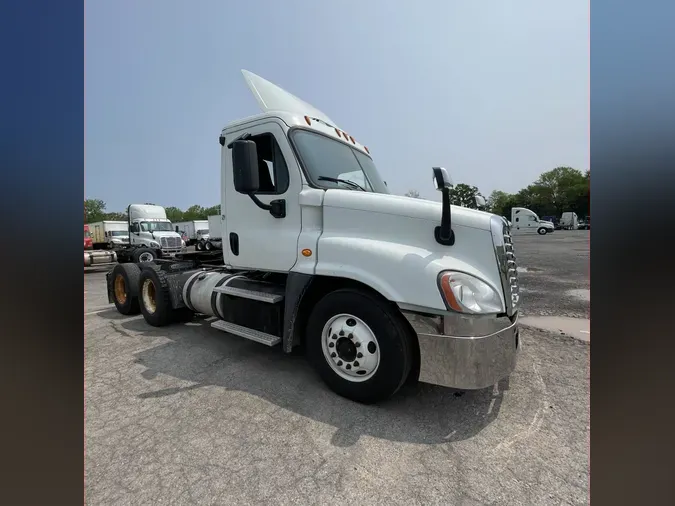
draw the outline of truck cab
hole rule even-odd
[[[545,235],[548,233],[552,233],[555,229],[553,222],[541,220],[536,213],[528,209],[520,207],[513,207],[511,214],[511,231],[513,235],[534,234]]]
[[[175,231],[171,221],[167,219],[165,209],[161,206],[150,204],[131,204],[128,208],[128,228],[129,244],[117,250],[118,261],[122,263],[133,262],[151,262],[163,258],[173,258],[184,250],[185,244],[179,233]]]
[[[432,167],[433,182],[442,195],[442,203],[390,194],[367,147],[322,112],[279,87],[247,71],[242,71],[248,86],[263,112],[229,124],[220,133],[221,167],[221,227],[223,267],[214,268],[146,266],[140,271],[136,302],[148,323],[159,326],[174,321],[171,310],[187,310],[216,317],[212,327],[271,346],[279,344],[287,354],[304,343],[309,359],[325,382],[338,394],[362,402],[374,402],[393,395],[411,375],[423,382],[464,389],[488,388],[513,371],[519,346],[517,321],[520,301],[515,255],[506,219],[486,212],[450,205],[450,178],[445,168]],[[109,296],[121,312],[126,306],[116,301],[112,288],[115,278],[125,275],[121,266],[108,277]],[[172,308],[159,310],[157,305],[171,299]],[[166,299],[154,296],[164,290]],[[162,278],[155,273],[165,268]]]

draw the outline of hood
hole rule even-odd
[[[554,223],[550,221],[544,220],[540,220],[540,224],[546,225],[547,226],[554,227]]]
[[[357,191],[336,189],[330,189],[326,191],[323,203],[324,207],[331,207],[400,216],[434,222],[440,225],[442,206],[441,202],[435,202],[417,198]],[[486,212],[453,205],[451,209],[452,226],[462,226],[484,230],[490,230],[490,220],[493,214]]]
[[[336,125],[326,114],[304,101],[272,83],[253,73],[246,70],[241,70],[247,85],[263,112],[267,113],[271,111],[283,111],[303,116],[305,115],[316,118],[331,125]]]

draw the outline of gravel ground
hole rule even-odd
[[[528,328],[521,330],[523,349],[514,375],[493,388],[472,393],[421,384],[407,387],[394,398],[378,406],[362,406],[335,396],[323,385],[303,359],[210,328],[207,319],[160,329],[149,327],[141,317],[120,316],[105,298],[104,267],[85,274],[86,504],[158,504],[318,504],[405,505],[458,504],[588,504],[589,479],[589,345],[566,336]],[[566,291],[588,289],[588,232],[578,231],[515,239],[520,267],[539,269],[521,273],[524,314],[588,316],[588,302]]]
[[[575,231],[558,231],[546,235],[518,236],[514,237],[514,246],[519,267],[519,276],[523,301],[522,316],[558,316],[578,318],[590,318],[590,281],[589,277],[590,259],[590,231],[577,230]]]

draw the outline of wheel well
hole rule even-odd
[[[346,278],[323,276],[316,276],[311,281],[303,295],[293,325],[293,342],[295,346],[304,346],[305,332],[308,319],[312,309],[321,298],[330,292],[340,289],[349,288],[358,289],[372,295],[394,308],[407,332],[412,344],[413,356],[413,367],[411,368],[410,379],[414,376],[415,382],[419,374],[420,354],[417,336],[410,323],[401,313],[397,305],[369,286],[358,281]]]

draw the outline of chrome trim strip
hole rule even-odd
[[[505,220],[495,215],[491,219],[491,230],[496,257],[501,280],[503,293],[506,305],[506,311],[509,316],[513,316],[517,312],[520,299],[517,266],[515,254],[509,228]]]

